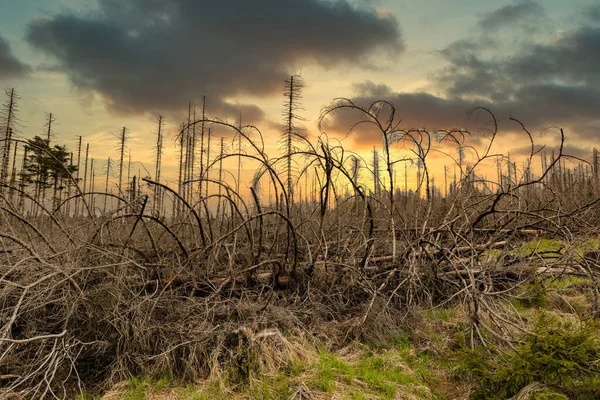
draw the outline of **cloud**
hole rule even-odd
[[[535,1],[527,0],[523,0],[514,5],[508,5],[490,12],[483,14],[480,18],[478,25],[479,28],[486,32],[492,32],[524,22],[532,26],[537,19],[544,16],[544,8]]]
[[[239,95],[266,96],[281,91],[283,80],[304,64],[315,63],[328,67],[343,65],[367,65],[373,52],[400,53],[404,47],[399,26],[394,17],[352,5],[346,0],[254,0],[224,0],[219,2],[204,0],[175,0],[167,2],[156,0],[134,0],[126,2],[114,0],[99,0],[100,8],[94,16],[82,16],[66,13],[30,22],[26,38],[31,45],[56,59],[59,68],[66,73],[77,88],[101,94],[111,110],[126,113],[185,109],[188,100],[197,101],[203,94],[213,99],[212,103],[225,107],[226,100]]]
[[[572,84],[596,85],[600,84],[600,73],[597,67],[600,62],[600,26],[590,26],[581,26],[579,29],[567,32],[557,40],[548,44],[535,45],[524,49],[524,52],[506,61],[504,67],[505,72],[510,78],[518,77],[523,80],[544,81],[560,81]]]
[[[30,68],[25,64],[18,60],[12,53],[9,43],[0,35],[0,80],[11,78],[16,78],[21,77],[25,75],[29,72]]]
[[[442,90],[444,99],[459,104],[467,99],[486,105],[503,117],[510,115],[520,119],[533,131],[554,125],[564,127],[573,139],[592,139],[597,137],[600,120],[600,71],[597,67],[600,63],[600,25],[589,21],[555,32],[554,37],[533,40],[527,43],[510,41],[511,51],[506,52],[506,46],[500,49],[492,44],[507,45],[501,41],[504,36],[489,37],[483,36],[457,41],[438,53],[448,64],[432,76],[432,83]],[[491,15],[509,17],[511,13],[502,8],[483,17],[479,25],[489,20]]]
[[[591,5],[583,8],[582,11],[583,16],[593,22],[600,22],[600,5],[595,4],[597,5]]]
[[[526,27],[519,28],[509,35],[488,35],[474,36],[456,41],[437,53],[447,63],[431,75],[431,86],[438,90],[439,96],[424,92],[412,93],[399,93],[384,84],[367,81],[353,85],[356,93],[352,100],[364,107],[379,99],[388,100],[394,103],[401,129],[424,128],[431,132],[440,129],[463,128],[474,133],[483,132],[490,127],[490,120],[483,113],[480,120],[465,114],[474,107],[484,107],[492,111],[497,118],[504,146],[518,146],[509,139],[510,133],[519,131],[521,127],[508,119],[512,117],[521,121],[540,142],[556,143],[557,135],[547,135],[539,139],[539,133],[550,127],[563,127],[571,152],[580,155],[589,153],[588,147],[597,140],[600,129],[600,58],[600,24],[588,21],[557,31],[555,35],[526,42],[513,41],[515,35],[521,35]],[[534,15],[539,13],[536,3],[524,2],[514,6],[505,7],[483,16],[477,26],[499,26],[500,22],[508,23],[517,7]],[[360,146],[380,146],[382,134],[362,124],[351,137]],[[337,113],[325,126],[326,130],[345,132],[361,117],[355,113]]]
[[[399,123],[398,128],[403,130],[424,129],[433,134],[439,130],[463,129],[472,133],[472,141],[479,142],[482,133],[490,127],[491,117],[485,113],[477,112],[470,114],[468,112],[478,107],[494,108],[490,102],[481,102],[465,99],[446,99],[425,92],[409,93],[396,93],[384,84],[378,84],[369,81],[355,84],[356,94],[351,100],[357,105],[367,109],[374,101],[385,100],[393,104],[395,111],[395,121]],[[379,147],[382,142],[381,131],[371,124],[363,124],[354,126],[357,122],[365,119],[362,113],[350,110],[341,110],[333,113],[324,121],[323,130],[330,134],[334,134],[339,137],[346,134],[354,127],[349,137],[356,145],[363,147],[375,146]],[[388,109],[381,111],[380,121],[386,121],[389,115]]]

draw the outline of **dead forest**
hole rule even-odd
[[[522,288],[550,277],[574,276],[587,278],[590,297],[589,318],[599,317],[599,250],[582,244],[597,239],[600,222],[600,179],[598,151],[594,149],[586,160],[565,153],[565,132],[556,128],[542,138],[527,129],[527,119],[508,121],[530,145],[529,153],[519,158],[493,150],[504,135],[492,110],[477,108],[469,112],[482,123],[479,132],[453,128],[433,131],[403,126],[395,105],[384,100],[358,105],[350,99],[337,99],[323,109],[318,121],[319,134],[310,136],[301,132],[301,81],[293,76],[285,85],[284,119],[279,154],[268,154],[260,128],[209,116],[205,104],[190,108],[175,137],[165,136],[165,119],[159,115],[153,137],[155,162],[149,172],[133,171],[127,145],[127,128],[122,128],[116,155],[104,161],[91,157],[94,144],[81,137],[75,150],[60,145],[53,136],[55,116],[47,114],[45,134],[31,137],[18,123],[18,97],[14,89],[7,90],[1,125],[0,218],[0,396],[17,393],[24,398],[74,398],[76,394],[107,389],[112,384],[135,376],[163,374],[189,383],[227,369],[235,381],[242,382],[259,371],[283,368],[291,356],[303,356],[291,337],[318,345],[384,337],[411,328],[416,308],[430,309],[459,304],[467,311],[469,323],[461,331],[467,348],[514,347],[529,329],[518,309],[505,306],[507,301],[522,295]],[[345,148],[341,140],[327,133],[332,120],[348,111],[354,117],[351,136],[364,127],[376,131],[382,142],[367,159]],[[179,166],[176,179],[167,180],[161,170],[167,140],[176,142]],[[519,252],[520,244],[533,238],[556,240],[564,245],[558,249],[534,248]],[[253,165],[253,180],[242,184],[241,169],[225,171],[224,164]],[[556,145],[544,148],[546,138]]]

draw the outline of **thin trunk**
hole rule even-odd
[[[193,120],[193,124],[191,132],[192,137],[191,141],[192,145],[191,150],[190,178],[190,184],[189,186],[190,194],[193,194],[193,182],[195,178],[195,171],[194,171],[196,163],[196,147],[197,143],[196,126],[195,122],[196,120],[196,106],[194,105],[192,114]],[[200,192],[198,195],[200,196]]]
[[[180,146],[179,165],[178,189],[178,195],[183,196],[184,161],[184,134],[185,130],[181,128],[179,142]],[[180,209],[179,201],[174,198],[174,209],[176,209],[177,217],[179,217],[180,212],[179,207]]]
[[[191,131],[190,127],[191,123],[191,101],[188,106],[188,113],[187,124],[185,129],[184,144],[185,142],[184,161],[184,173],[183,180],[184,184],[183,191],[183,197],[186,201],[190,201],[191,194],[190,189],[191,185],[186,183],[190,181],[191,171]]]
[[[14,196],[15,190],[14,190],[16,182],[16,164],[17,158],[18,142],[16,142],[14,147],[14,151],[13,158],[11,176],[10,183],[9,196],[9,200],[13,205],[14,203]]]
[[[128,154],[128,161],[127,180],[127,185],[129,189],[131,185],[131,151],[129,151]],[[134,195],[130,190],[127,191],[128,197],[127,196],[129,202],[133,201]]]
[[[203,96],[202,114],[201,129],[200,157],[200,168],[199,172],[198,193],[200,197],[203,193],[202,188],[203,183],[202,180],[204,177],[204,156],[203,158],[204,150],[204,141],[205,127],[206,105],[206,96]]]
[[[162,150],[162,135],[163,117],[159,115],[158,122],[157,144],[156,149],[156,161],[155,178],[156,182],[160,183]],[[160,216],[161,202],[161,189],[159,185],[155,185],[154,190],[154,208]]]
[[[79,136],[78,144],[77,149],[77,163],[76,178],[75,180],[77,185],[79,185],[80,173],[81,150],[82,144],[82,136]],[[76,197],[75,202],[75,206],[74,215],[76,218],[79,214],[79,197]]]
[[[89,202],[90,202],[89,206],[93,217],[94,215],[95,217],[95,198],[93,192],[94,194],[95,188],[95,177],[94,162],[94,158],[91,159],[90,176],[90,198]]]
[[[108,195],[109,179],[110,172],[111,166],[111,158],[109,157],[107,161],[107,165],[106,176],[104,193]],[[107,209],[107,200],[108,196],[105,195],[104,197],[103,214],[106,215]]]
[[[21,171],[19,179],[19,187],[20,191],[19,200],[19,204],[18,208],[20,213],[23,214],[25,210],[25,197],[24,193],[25,189],[25,170],[26,162],[28,154],[28,148],[25,146],[23,158],[21,166]]]
[[[241,166],[242,162],[241,153],[241,140],[242,138],[240,133],[237,134],[238,138],[238,150],[237,148],[238,156],[237,174],[236,187],[236,191],[239,195],[240,192],[241,182]],[[238,128],[241,133],[242,127],[242,114],[240,110],[240,113],[238,123]]]
[[[70,177],[68,180],[67,178],[66,193],[66,198],[70,198],[71,194],[71,188],[72,180]],[[66,207],[66,211],[65,211],[67,216],[70,216],[70,210],[71,212],[70,205],[70,201],[64,206]],[[73,165],[73,161],[74,155],[72,151],[70,154],[70,160],[69,165],[71,166]]]
[[[15,88],[13,88],[5,92],[9,98],[5,106],[6,118],[6,123],[4,135],[4,146],[2,167],[0,170],[0,187],[0,193],[2,193],[4,189],[3,185],[5,184],[8,173],[11,146],[11,142],[13,131],[12,127],[14,123],[17,96],[16,98]]]
[[[378,197],[380,193],[379,172],[379,156],[377,151],[374,146],[373,151],[373,181],[374,193],[375,197]]]
[[[293,192],[292,169],[292,155],[293,147],[292,149],[293,137],[292,138],[293,130],[293,117],[294,95],[294,76],[291,76],[290,80],[288,97],[288,112],[287,119],[286,142],[287,179],[287,188],[289,200],[289,204],[293,204],[294,197]]]
[[[209,177],[210,154],[211,133],[211,128],[208,129],[207,146],[207,151],[206,172],[206,179],[210,178]],[[206,197],[210,196],[209,195],[209,184],[207,180],[205,189]]]
[[[82,189],[84,193],[82,197],[84,201],[84,208],[85,206],[85,194],[87,187],[87,178],[88,166],[89,148],[89,144],[90,143],[86,144],[85,160],[84,167],[84,178],[83,182]],[[89,208],[89,203],[88,206]],[[82,214],[83,216],[83,211]]]
[[[47,143],[50,148],[52,129],[52,124],[54,121],[52,112],[48,114],[47,133]]]
[[[445,164],[444,166],[444,197],[447,198],[448,196],[448,168]]]
[[[220,144],[219,168],[219,182],[222,183],[223,179],[223,166],[224,144],[224,139],[225,138],[221,137]],[[222,186],[218,184],[218,199],[216,217],[219,218],[221,207],[221,202]]]
[[[126,133],[126,129],[127,128],[123,127],[121,136],[120,141],[120,160],[119,181],[118,185],[119,195],[120,197],[123,196],[122,184],[123,176],[123,169],[124,155],[125,147]]]
[[[406,162],[404,164],[405,168],[404,173],[404,185],[405,193],[408,194],[408,168]]]

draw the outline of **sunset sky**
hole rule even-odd
[[[77,136],[83,135],[99,165],[117,152],[116,136],[123,125],[130,131],[129,146],[133,159],[141,161],[151,172],[156,114],[165,115],[170,139],[165,141],[166,178],[173,181],[176,152],[173,140],[177,126],[185,117],[189,100],[199,105],[204,94],[208,97],[208,115],[235,121],[241,109],[244,121],[260,127],[273,150],[282,125],[283,81],[292,74],[300,74],[304,80],[303,107],[304,126],[309,135],[317,135],[316,121],[321,108],[337,97],[349,97],[363,104],[376,99],[390,99],[396,106],[405,128],[457,128],[469,125],[465,112],[478,105],[493,110],[506,134],[501,149],[518,154],[527,143],[510,139],[517,128],[508,118],[519,118],[536,136],[552,125],[565,128],[569,152],[588,159],[600,133],[600,3],[576,0],[515,1],[449,0],[169,0],[96,0],[0,0],[0,87],[15,87],[20,95],[20,137],[28,138],[41,133],[46,112],[52,112],[57,120],[55,140],[74,149]],[[381,143],[370,135],[357,133],[347,140],[356,149],[368,149]]]

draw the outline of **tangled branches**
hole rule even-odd
[[[597,257],[578,255],[577,241],[595,234],[600,196],[594,180],[578,184],[557,177],[557,169],[568,156],[564,154],[564,135],[561,131],[558,155],[536,175],[527,167],[519,176],[512,170],[496,182],[485,178],[484,170],[504,157],[491,153],[498,133],[495,117],[486,109],[493,127],[473,145],[468,132],[454,129],[432,133],[422,129],[401,129],[392,103],[378,102],[365,109],[344,98],[323,111],[319,125],[324,129],[325,119],[350,108],[365,118],[352,126],[355,131],[363,121],[375,126],[382,136],[387,181],[380,179],[372,186],[359,180],[358,169],[369,164],[357,154],[352,154],[323,131],[316,145],[302,137],[294,155],[307,161],[297,180],[312,178],[312,191],[290,202],[289,184],[278,177],[286,160],[268,157],[259,131],[254,127],[237,127],[219,120],[202,119],[189,124],[213,124],[232,130],[250,145],[250,151],[219,155],[196,181],[219,186],[219,194],[184,196],[162,184],[146,178],[152,192],[170,196],[179,213],[163,216],[146,194],[127,200],[119,197],[119,208],[105,213],[89,213],[88,218],[72,218],[62,210],[71,200],[108,194],[81,192],[65,200],[53,211],[42,206],[43,217],[29,218],[7,198],[2,198],[0,241],[0,325],[0,394],[19,393],[26,398],[64,398],[88,388],[140,374],[166,373],[187,380],[205,377],[227,366],[234,380],[244,380],[258,369],[277,369],[291,357],[305,357],[301,349],[286,340],[290,335],[311,339],[386,335],[400,329],[411,308],[463,303],[470,312],[470,345],[487,345],[491,340],[514,344],[516,332],[526,331],[519,314],[498,305],[519,294],[520,287],[543,276],[580,273],[598,282]],[[245,197],[225,182],[210,179],[208,171],[230,157],[242,158],[258,165],[250,197]],[[445,154],[461,172],[446,196],[434,185],[430,154]],[[418,167],[416,191],[398,190],[394,167],[409,162]],[[537,247],[522,252],[521,245],[529,235],[560,240],[566,247],[551,254]],[[261,186],[274,191],[276,202],[266,201],[259,190]],[[520,125],[532,144],[527,166],[538,153],[531,135]],[[458,160],[449,155],[454,146],[462,149]],[[573,199],[575,189],[587,194]],[[463,152],[473,155],[467,165]],[[424,184],[426,196],[417,195]]]

